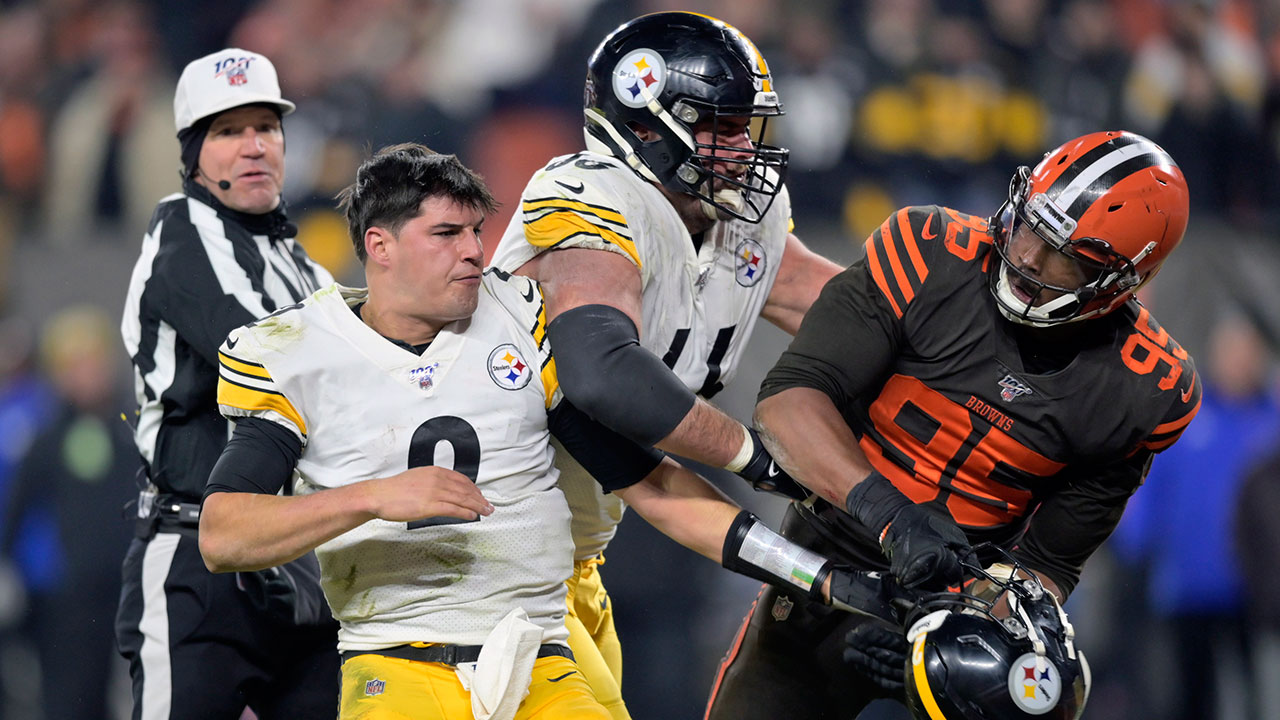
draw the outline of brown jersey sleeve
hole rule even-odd
[[[1093,467],[1083,467],[1070,471],[1067,484],[1044,500],[1034,512],[1025,534],[1015,547],[1013,555],[1032,569],[1045,573],[1067,594],[1076,586],[1085,562],[1114,530],[1120,519],[1128,500],[1141,484],[1150,467],[1153,452],[1140,451],[1122,460]]]
[[[904,343],[902,318],[928,278],[931,255],[938,251],[940,230],[946,222],[941,208],[933,206],[903,208],[891,215],[866,239],[863,257],[830,281],[805,317],[794,341],[762,384],[759,400],[796,385],[822,390],[841,408],[882,379]]]

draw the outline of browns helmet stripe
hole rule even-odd
[[[1056,200],[1059,194],[1088,167],[1107,155],[1116,150],[1141,142],[1149,142],[1139,136],[1124,134],[1111,137],[1099,133],[1105,137],[1104,141],[1082,154],[1069,164],[1062,168],[1060,174],[1053,178],[1049,188],[1044,192],[1050,197]],[[1049,176],[1045,176],[1045,180],[1049,180]]]
[[[1144,168],[1159,165],[1174,165],[1172,159],[1161,149],[1149,141],[1139,140],[1114,149],[1087,165],[1078,160],[1071,168],[1078,171],[1065,173],[1056,181],[1047,194],[1060,208],[1078,208],[1082,213],[1097,196],[1085,192],[1101,179],[1104,187],[1110,187],[1123,178]],[[1080,215],[1068,210],[1068,216],[1079,219]],[[1084,207],[1079,207],[1078,200],[1084,200]]]

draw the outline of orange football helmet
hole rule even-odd
[[[1034,169],[1019,168],[1011,182],[1008,198],[993,221],[995,247],[1001,261],[990,273],[990,287],[1003,314],[1013,321],[1036,326],[1048,326],[1104,315],[1128,301],[1153,276],[1183,237],[1189,214],[1189,193],[1184,175],[1167,152],[1145,137],[1123,131],[1097,132],[1071,140],[1046,155]],[[1050,286],[1017,268],[1008,258],[1009,242],[1020,223],[1025,223],[1044,241],[1077,262],[1088,280],[1079,289]],[[1033,296],[1027,302],[1012,289],[1014,281]],[[1047,289],[1063,296],[1039,303],[1038,298]]]

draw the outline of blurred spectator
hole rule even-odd
[[[1179,720],[1205,720],[1209,718],[1254,718],[1244,680],[1248,669],[1249,634],[1244,616],[1243,577],[1234,546],[1234,511],[1246,470],[1274,448],[1280,432],[1280,413],[1270,355],[1257,330],[1245,320],[1233,317],[1219,323],[1212,333],[1205,362],[1203,402],[1197,418],[1178,444],[1156,460],[1144,486],[1134,495],[1114,539],[1126,555],[1148,565],[1147,607],[1173,646],[1171,674],[1155,678],[1163,687],[1151,688],[1146,697],[1164,700],[1149,708],[1151,716]]]
[[[145,229],[155,199],[180,189],[180,165],[172,128],[172,78],[158,60],[156,41],[143,5],[128,0],[114,0],[96,8],[90,46],[91,74],[72,91],[54,118],[49,135],[50,161],[44,200],[44,228],[53,241],[78,244],[104,226],[134,233]]]
[[[46,510],[38,508],[19,516],[11,510],[15,472],[35,436],[52,416],[55,403],[53,392],[32,367],[34,356],[33,334],[27,323],[19,318],[7,317],[0,321],[0,426],[5,430],[0,436],[0,537],[11,538],[0,551],[0,718],[11,716],[21,717],[34,706],[30,693],[30,681],[35,679],[23,658],[35,644],[37,632],[21,621],[30,594],[45,592],[52,588],[59,576],[58,549],[52,519]]]
[[[1129,60],[1119,42],[1111,9],[1105,0],[1071,0],[1051,23],[1043,51],[1036,54],[1037,94],[1046,104],[1052,123],[1050,134],[1054,137],[1070,137],[1104,128],[1120,127],[1125,71]]]
[[[1236,511],[1236,548],[1244,579],[1247,619],[1254,642],[1254,661],[1253,686],[1257,694],[1257,718],[1280,718],[1280,575],[1275,572],[1280,559],[1280,525],[1275,518],[1275,510],[1280,507],[1280,452],[1274,452],[1250,472],[1241,489]]]
[[[123,664],[114,651],[114,613],[120,589],[119,559],[129,544],[131,525],[118,519],[136,489],[133,480],[139,464],[127,424],[121,419],[120,409],[128,404],[122,390],[116,349],[119,339],[109,319],[101,310],[83,305],[60,312],[45,327],[41,343],[41,364],[58,393],[60,406],[52,423],[35,438],[14,477],[12,498],[2,528],[14,529],[13,519],[33,507],[45,508],[54,516],[65,568],[57,584],[28,606],[28,622],[33,628],[41,670],[43,698],[40,704],[45,720],[107,720],[111,715],[107,697],[111,675],[123,676]],[[6,531],[0,549],[10,548],[12,533]]]

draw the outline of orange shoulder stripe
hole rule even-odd
[[[1152,433],[1154,435],[1167,433],[1176,431],[1186,427],[1196,415],[1202,403],[1202,397],[1199,397],[1196,404],[1187,414],[1178,419],[1165,423],[1156,426]]]
[[[903,208],[898,213],[898,223],[903,243],[920,282],[924,282],[928,274],[928,269],[920,253],[910,222],[908,208]]]
[[[887,217],[879,229],[880,236],[884,245],[886,255],[893,273],[894,279],[900,290],[904,299],[904,304],[910,304],[914,296],[914,291],[902,265],[897,249],[895,247],[890,222]]]
[[[902,318],[903,314],[891,291],[881,263],[879,257],[879,252],[877,248],[876,237],[874,233],[865,243],[865,248],[868,268],[876,284],[890,304],[897,318]]]

